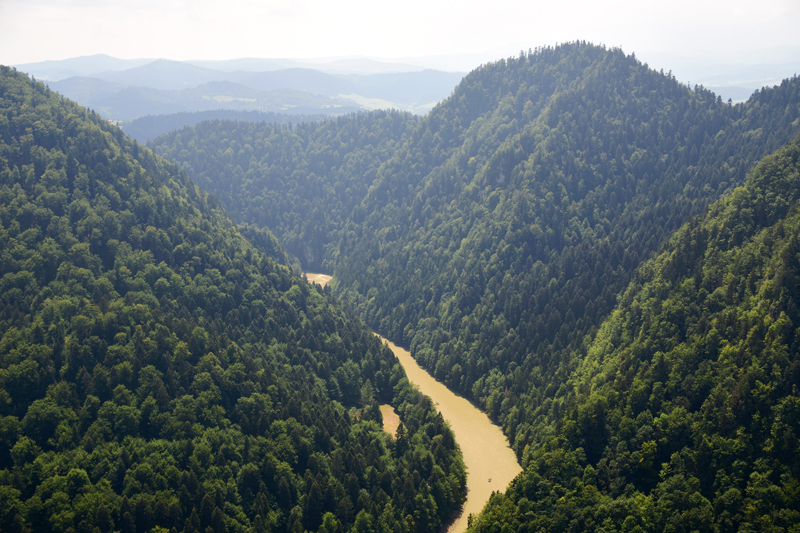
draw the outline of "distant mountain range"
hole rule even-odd
[[[466,54],[420,58],[406,58],[384,61],[366,58],[310,59],[250,58],[179,61],[160,59],[121,59],[99,54],[62,60],[15,65],[18,69],[48,83],[51,88],[98,112],[107,119],[121,121],[124,128],[139,117],[197,113],[224,110],[250,113],[242,116],[249,120],[264,113],[325,116],[339,115],[363,109],[393,108],[424,115],[438,102],[449,96],[464,74],[435,69],[465,68],[483,62],[481,54]],[[744,54],[700,53],[692,57],[671,53],[645,51],[639,56],[653,67],[671,71],[680,82],[701,85],[728,101],[743,102],[758,88],[774,85],[800,71],[800,54],[797,48],[785,47]],[[145,139],[165,132],[151,124],[146,132],[138,132]],[[175,117],[164,123],[177,124]]]
[[[366,59],[343,59],[323,64],[310,64],[292,60],[242,59],[223,61],[175,61],[163,59],[123,60],[104,55],[97,55],[64,60],[18,65],[18,69],[47,82],[52,89],[98,112],[107,119],[128,122],[144,116],[219,110],[253,111],[324,115],[349,113],[361,109],[394,108],[422,114],[449,95],[464,73],[431,70],[400,63],[387,63]],[[310,67],[325,67],[325,71]]]
[[[317,70],[332,74],[364,74],[414,72],[430,69],[452,72],[470,70],[466,67],[448,68],[446,63],[439,61],[430,62],[413,59],[406,61],[383,61],[367,58],[307,59],[255,58],[238,58],[227,60],[188,60],[183,63],[217,71],[228,72],[244,71],[249,72],[259,72],[280,70],[290,68],[304,68]],[[14,65],[17,69],[33,75],[42,81],[56,81],[74,76],[93,76],[100,73],[126,70],[146,65],[159,59],[155,58],[122,59],[103,54]]]

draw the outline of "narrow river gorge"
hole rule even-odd
[[[494,491],[503,491],[521,470],[516,458],[500,428],[492,423],[485,414],[464,398],[456,395],[417,364],[408,351],[382,338],[397,357],[411,382],[423,393],[432,398],[444,418],[450,425],[461,448],[468,473],[467,483],[468,495],[461,516],[450,526],[449,533],[459,533],[467,529],[468,515],[479,513]],[[306,274],[307,280],[324,286],[331,280],[330,276],[319,274]]]

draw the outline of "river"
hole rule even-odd
[[[382,339],[398,358],[410,381],[419,388],[422,393],[432,398],[443,417],[450,425],[461,448],[468,474],[467,482],[468,494],[461,516],[450,526],[449,533],[461,533],[467,529],[467,519],[470,514],[479,514],[493,491],[504,491],[508,485],[521,471],[515,455],[501,429],[490,421],[489,417],[464,398],[456,395],[444,385],[436,380],[416,363],[408,351],[386,340]],[[316,274],[305,274],[309,280],[324,285],[330,281],[331,276]]]

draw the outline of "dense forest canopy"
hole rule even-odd
[[[800,525],[800,354],[800,136],[757,166],[744,185],[680,228],[657,256],[638,269],[616,308],[589,345],[585,356],[552,401],[553,409],[540,421],[536,444],[529,447],[524,459],[526,469],[503,496],[495,496],[472,530],[496,532],[499,522],[516,531],[671,531],[796,531]]]
[[[435,531],[462,502],[466,473],[453,435],[429,400],[411,388],[396,359],[353,314],[343,310],[329,291],[308,284],[289,268],[292,261],[268,230],[234,225],[214,198],[199,189],[184,172],[127,137],[118,128],[15,71],[0,66],[0,466],[0,530],[14,532],[131,531]],[[381,431],[379,402],[392,403],[404,420],[395,440]]]
[[[385,115],[358,116],[278,134],[275,126],[210,122],[163,136],[151,144],[156,151],[179,162],[226,205],[236,219],[270,227],[307,268],[335,271],[336,289],[378,332],[406,346],[437,378],[478,403],[503,426],[520,458],[526,445],[533,441],[538,419],[579,357],[584,336],[593,332],[612,309],[635,269],[688,218],[741,183],[754,163],[800,132],[800,81],[793,79],[755,94],[748,102],[733,107],[701,87],[690,88],[620,52],[579,42],[536,51],[486,65],[466,76],[451,96],[420,121],[400,124],[398,115],[387,130]],[[347,168],[339,160],[360,163]]]
[[[795,201],[796,165],[785,163],[796,151],[796,143],[763,163],[742,190],[747,174],[759,160],[793,139],[800,130],[800,81],[796,77],[755,93],[746,103],[731,105],[702,87],[687,87],[618,50],[578,42],[540,49],[483,66],[470,74],[428,116],[367,144],[311,143],[320,128],[296,129],[260,160],[233,139],[276,137],[272,128],[209,123],[161,137],[151,146],[198,175],[240,221],[264,225],[263,213],[281,213],[271,227],[290,250],[322,247],[323,255],[298,254],[303,267],[334,270],[336,292],[383,335],[410,348],[415,358],[448,386],[476,402],[503,427],[526,470],[506,497],[498,496],[475,526],[482,531],[509,528],[636,530],[755,529],[796,527],[796,425],[792,384],[797,382],[793,328],[796,290],[778,257],[793,265],[789,209]],[[308,201],[284,200],[275,190],[298,190],[297,184],[332,168],[311,162],[349,157],[346,146],[357,146],[356,157],[368,171],[346,179],[361,179],[363,197],[350,204],[338,198],[336,179],[325,182],[340,208],[316,236],[306,220],[323,221]],[[364,138],[374,123],[361,117],[338,119],[336,131]],[[699,230],[708,205],[732,193],[708,212],[730,215],[730,228]],[[230,167],[251,192],[232,196]],[[648,261],[662,247],[672,251]],[[321,150],[306,159],[312,144]],[[216,145],[201,136],[226,140]]]
[[[330,271],[331,266],[324,263],[325,247],[334,243],[347,218],[375,180],[381,163],[392,156],[419,120],[412,114],[393,111],[375,111],[319,122],[302,122],[298,124],[254,123],[226,120],[207,121],[166,134],[149,143],[156,153],[180,163],[199,185],[214,194],[236,220],[271,229],[279,235],[287,250],[299,258],[308,271]]]

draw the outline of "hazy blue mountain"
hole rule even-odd
[[[730,99],[735,102],[742,102],[748,99],[755,91],[753,88],[742,86],[708,86],[707,88],[717,94],[726,101]]]
[[[164,90],[176,90],[194,87],[213,81],[223,81],[228,77],[222,72],[189,64],[184,62],[159,59],[145,65],[121,71],[115,71],[100,73],[94,77],[127,86],[147,87]]]
[[[317,70],[331,74],[363,74],[413,72],[424,70],[424,66],[407,62],[389,62],[366,58],[355,57],[350,58],[307,60],[243,58],[228,60],[190,60],[185,62],[198,66],[228,72],[244,71],[255,72],[273,71],[289,68],[303,68]]]
[[[112,95],[124,89],[125,86],[114,82],[103,80],[97,78],[84,76],[74,76],[58,81],[48,81],[47,84],[51,89],[65,95],[74,100],[88,103],[93,102],[100,98],[104,98]]]
[[[228,60],[190,60],[185,62],[199,67],[225,72],[235,72],[239,71],[258,72],[278,70],[286,68],[290,68],[298,66],[297,61],[286,59],[239,58]]]
[[[363,96],[379,98],[399,103],[407,104],[439,101],[449,95],[465,75],[460,72],[447,72],[430,69],[418,72],[394,73],[386,73],[370,75],[350,75],[344,78],[360,85]]]
[[[342,78],[315,70],[302,68],[291,68],[272,72],[250,73],[234,73],[230,76],[238,82],[252,88],[262,90],[271,90],[283,88],[308,92],[328,96],[358,92],[359,85]]]
[[[97,54],[61,60],[56,60],[14,65],[18,70],[28,73],[41,80],[54,81],[74,76],[96,74],[102,72],[126,70],[144,65],[153,61],[153,58],[131,59],[121,59],[102,54]]]
[[[18,69],[46,79],[52,88],[82,104],[97,110],[107,119],[129,121],[144,116],[223,109],[257,111],[289,111],[293,114],[339,114],[361,109],[396,108],[417,113],[424,113],[450,94],[464,74],[429,70],[413,72],[417,67],[404,63],[388,63],[362,58],[349,58],[311,63],[294,60],[245,58],[222,61],[175,61],[163,59],[120,60],[107,56],[100,55],[73,59],[20,65]],[[325,98],[338,98],[343,100],[329,101]]]
[[[258,89],[267,90],[278,88],[286,88],[330,96],[337,96],[354,94],[367,98],[376,98],[403,106],[411,104],[434,103],[446,98],[463,77],[463,73],[455,73],[432,70],[426,70],[419,72],[398,72],[392,73],[335,75],[304,68],[294,68],[255,74],[234,73],[239,83]]]
[[[316,62],[301,63],[307,68],[313,68],[331,73],[359,73],[363,74],[382,73],[417,72],[425,67],[407,62],[387,62],[366,58],[342,58],[327,63],[322,61]]]
[[[289,89],[277,89],[269,91],[259,91],[240,85],[228,82],[213,82],[193,88],[176,91],[169,91],[140,87],[127,87],[116,93],[82,103],[98,111],[105,117],[128,122],[142,116],[225,109],[249,111],[258,111],[289,112],[297,114],[338,113],[347,113],[360,109],[350,101],[325,97]]]
[[[638,56],[654,68],[672,72],[679,81],[685,83],[702,85],[712,90],[724,100],[743,101],[749,98],[755,90],[780,84],[783,79],[789,78],[800,72],[800,47],[776,47],[768,49],[754,50],[747,53],[737,52],[699,52],[692,55],[662,52],[644,52]]]

